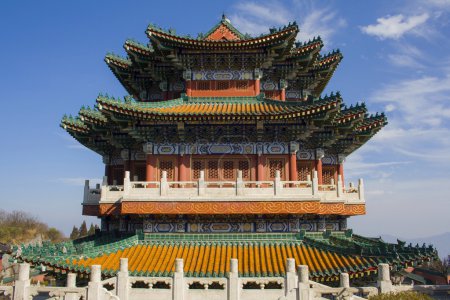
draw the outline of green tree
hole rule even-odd
[[[95,233],[95,228],[93,224],[92,222],[88,231],[88,235],[94,235]]]
[[[63,240],[64,238],[63,234],[57,229],[53,227],[49,228],[46,234],[47,236],[51,241],[52,242],[59,242]]]
[[[82,225],[80,227],[79,232],[79,236],[82,237],[87,236],[88,233],[87,228],[86,221],[83,221]]]
[[[75,226],[74,225],[71,233],[70,236],[71,241],[72,240],[77,239],[80,235],[80,233],[77,227]]]

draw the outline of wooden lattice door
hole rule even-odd
[[[334,166],[323,166],[322,171],[322,183],[325,184],[331,184],[331,179],[335,179],[336,167]]]
[[[251,179],[251,172],[250,165],[251,165],[249,160],[239,160],[238,163],[238,170],[241,170],[242,172],[242,177],[245,182],[245,180],[250,181]]]
[[[175,173],[176,175],[175,163],[173,159],[164,159],[164,158],[159,160],[159,178],[162,178],[162,172],[165,171],[167,172],[167,180],[170,181],[175,181]]]
[[[307,176],[310,175],[312,179],[312,165],[310,161],[297,161],[297,175],[298,181],[305,181],[307,180]]]
[[[285,180],[285,170],[284,165],[285,167],[285,163],[284,159],[280,158],[276,159],[269,159],[268,162],[268,176],[269,180],[274,180],[276,176],[276,171],[280,171],[280,174],[281,180]]]
[[[237,171],[235,168],[235,161],[233,160],[225,160],[223,161],[222,162],[222,177],[221,179],[225,181],[232,181],[236,180]]]
[[[195,159],[192,162],[192,178],[193,180],[197,180],[201,177],[200,176],[201,171],[205,171],[205,160]]]
[[[134,176],[137,176],[137,181],[145,181],[146,179],[146,165],[143,163],[138,163],[140,164],[135,164],[134,171],[134,173],[132,177],[132,180],[134,180]]]

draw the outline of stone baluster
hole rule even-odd
[[[74,273],[68,273],[67,276],[66,287],[69,288],[76,288],[76,274]],[[75,293],[73,293],[69,292],[65,294],[64,299],[65,300],[78,300],[79,298],[79,296]]]
[[[89,180],[85,180],[84,190],[83,201],[85,203],[87,203],[89,200],[89,196],[90,182]]]
[[[108,178],[107,176],[103,176],[103,178],[100,193],[100,201],[102,201],[106,200],[107,193],[108,189]]]
[[[103,292],[103,286],[101,280],[101,265],[92,265],[91,267],[90,280],[88,284],[87,299],[90,300],[102,300]]]
[[[297,278],[295,267],[295,259],[293,258],[288,258],[286,261],[286,267],[285,286],[285,296],[287,296],[296,288],[297,284]]]
[[[313,196],[317,196],[318,194],[319,183],[318,182],[318,175],[317,171],[314,171],[313,174],[312,185],[311,183],[312,194]]]
[[[168,194],[168,190],[169,188],[167,178],[167,171],[162,171],[162,175],[160,181],[160,196],[167,196]]]
[[[358,184],[358,196],[360,201],[364,201],[365,200],[364,191],[364,183],[362,178],[360,178]]]
[[[244,192],[244,184],[242,176],[242,170],[238,170],[237,174],[236,185],[236,195],[239,196],[243,196]]]
[[[205,194],[205,187],[206,189],[205,182],[205,176],[204,171],[200,171],[200,176],[198,180],[198,196],[204,196]]]
[[[238,259],[232,258],[231,257],[230,264],[230,271],[228,275],[228,300],[239,300],[240,298],[240,283],[238,269]]]
[[[27,263],[23,263],[19,264],[19,271],[18,280],[16,280],[14,285],[13,300],[18,300],[29,299],[30,276],[30,265]]]
[[[129,290],[130,286],[129,282],[128,263],[128,258],[120,258],[120,269],[118,273],[117,274],[116,291],[116,295],[122,300],[128,300],[129,298]]]
[[[184,279],[184,272],[183,259],[179,258],[178,257],[175,261],[175,271],[173,275],[173,284],[172,289],[173,293],[172,298],[174,300],[183,300],[184,298],[184,292],[185,288]]]
[[[278,170],[277,169],[275,173],[274,188],[274,195],[278,195],[280,194],[283,187],[282,185],[280,171]]]
[[[337,192],[337,197],[339,198],[343,196],[343,188],[342,175],[338,175],[338,179],[336,188]]]
[[[349,274],[347,273],[340,273],[340,287],[346,288],[350,288]]]
[[[309,300],[313,298],[311,296],[310,298],[310,293],[309,274],[309,270],[307,265],[299,265],[298,268],[298,299],[301,300]]]
[[[388,293],[392,291],[393,291],[391,279],[390,281],[390,269],[389,264],[383,264],[383,263],[378,265],[378,275],[377,286],[379,290],[379,293]]]
[[[307,175],[306,181],[311,184],[311,176],[312,175],[308,174]]]
[[[129,171],[125,171],[124,183],[123,184],[124,192],[124,196],[128,196],[130,194],[131,190],[130,173]]]

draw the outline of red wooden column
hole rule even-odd
[[[190,177],[190,155],[186,154],[183,155],[178,157],[178,165],[179,177],[179,181],[189,181]]]
[[[258,154],[257,157],[257,181],[263,181],[265,180],[264,171],[264,155],[262,154]]]
[[[315,154],[315,169],[317,172],[318,180],[318,184],[323,184],[322,169],[322,160],[321,160],[324,156],[324,151],[321,149],[316,149]]]
[[[338,158],[338,169],[337,167],[338,176],[341,176],[342,183],[343,187],[345,187],[344,174],[344,167],[345,155],[341,154],[339,154],[337,160]]]
[[[290,170],[289,176],[289,180],[292,181],[296,181],[298,180],[297,171],[297,151],[299,150],[299,146],[298,143],[294,142],[291,142],[290,145],[289,165],[289,172]]]
[[[258,96],[260,93],[260,79],[256,79],[255,82],[254,90],[255,92],[255,96]]]
[[[282,101],[286,101],[286,92],[284,88],[282,90],[281,88],[280,95],[280,100]]]
[[[189,98],[192,94],[192,84],[191,80],[186,80],[186,94]]]
[[[156,156],[152,154],[147,154],[146,157],[146,181],[155,181],[156,179],[155,175],[156,173]]]

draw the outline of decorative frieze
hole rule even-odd
[[[194,144],[170,143],[172,144],[158,144],[146,143],[143,147],[144,152],[150,154],[168,155],[181,154],[207,154],[211,155],[218,154],[289,154],[290,149],[294,150],[299,148],[298,143],[294,142],[290,143],[291,144],[285,143],[274,142],[272,143],[216,143]]]
[[[200,70],[196,71],[190,71],[191,80],[254,80],[258,78],[259,72],[246,70]],[[187,77],[190,74],[186,74]]]
[[[172,233],[176,232],[199,233],[237,233],[254,232],[263,233],[267,232],[271,233],[282,232],[298,232],[304,230],[309,232],[330,230],[335,231],[341,231],[346,229],[346,219],[338,220],[334,219],[330,220],[323,218],[308,220],[302,218],[280,219],[257,219],[236,221],[230,220],[218,220],[214,219],[208,220],[165,220],[143,219],[143,231],[147,233]]]

